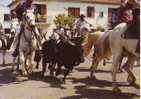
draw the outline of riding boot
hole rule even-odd
[[[12,54],[13,57],[16,57],[19,53],[19,51],[17,47]]]
[[[18,50],[19,46],[19,42],[18,42],[14,51],[12,54],[13,57],[17,57],[19,53],[19,48]]]

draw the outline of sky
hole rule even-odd
[[[12,0],[0,0],[0,5],[5,5],[6,6],[10,3],[11,3]]]

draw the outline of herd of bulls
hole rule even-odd
[[[56,76],[60,74],[61,72],[61,67],[63,66],[65,67],[65,71],[63,80],[61,81],[65,82],[66,77],[71,70],[72,70],[74,66],[78,65],[82,62],[84,62],[83,51],[83,49],[81,45],[84,39],[83,37],[78,37],[74,38],[70,40],[65,42],[61,41],[58,43],[53,39],[48,40],[50,41],[45,41],[42,45],[42,50],[40,51],[36,51],[35,57],[34,60],[35,61],[37,62],[37,67],[35,68],[38,68],[39,63],[42,57],[42,75],[43,73],[43,76],[46,71],[46,65],[49,64],[48,68],[49,68],[51,76],[52,75],[54,75],[54,71]],[[57,70],[55,71],[56,66],[57,66]]]

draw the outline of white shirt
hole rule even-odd
[[[85,20],[83,21],[80,19],[78,19],[77,21],[76,19],[75,26],[78,30],[79,27],[79,29],[83,28],[88,24]]]

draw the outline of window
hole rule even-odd
[[[116,8],[108,8],[108,21],[111,27],[112,26],[115,24],[117,24],[118,20],[118,15],[117,17],[118,9]]]
[[[11,17],[10,14],[4,14],[4,21],[10,21]]]
[[[87,17],[94,17],[95,10],[94,7],[87,7]]]
[[[46,9],[46,5],[40,4],[35,4],[35,13],[37,13],[41,15],[45,15],[47,10]]]
[[[70,14],[74,16],[75,17],[79,17],[80,15],[80,8],[76,8],[70,7],[72,8],[68,8],[68,14]]]
[[[112,8],[108,8],[108,17],[111,17],[112,15]]]
[[[36,18],[36,22],[46,22],[47,16],[46,18],[47,10],[46,5],[44,4],[35,4],[35,12]]]
[[[104,17],[104,12],[99,12],[99,17],[102,18]]]

